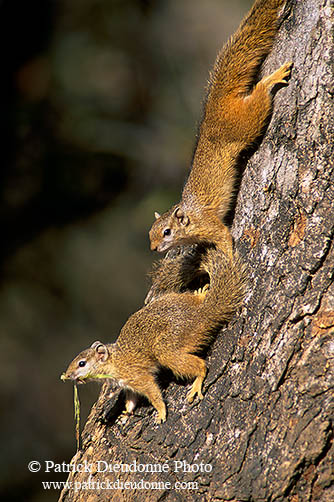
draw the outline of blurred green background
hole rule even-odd
[[[0,4],[2,85],[2,152],[0,194],[1,247],[0,252],[1,410],[2,449],[0,476],[0,494],[5,501],[40,501],[57,500],[59,493],[42,491],[41,480],[66,479],[64,475],[31,474],[27,468],[29,460],[69,462],[75,450],[72,397],[72,384],[62,384],[59,377],[73,357],[97,339],[107,342],[113,341],[129,315],[142,306],[149,284],[147,274],[155,257],[149,250],[148,233],[155,210],[161,212],[178,200],[191,157],[209,69],[220,46],[235,29],[250,5],[251,1],[197,0],[1,0]],[[94,384],[80,388],[84,419],[99,391]]]

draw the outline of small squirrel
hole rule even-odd
[[[220,250],[210,247],[203,252],[200,266],[209,275],[210,285],[196,292],[166,293],[152,301],[130,317],[122,329],[115,343],[106,345],[97,341],[89,348],[80,353],[71,363],[61,378],[74,380],[82,383],[89,380],[109,378],[125,388],[126,392],[126,414],[132,413],[139,395],[145,396],[158,412],[157,423],[165,422],[166,416],[166,407],[159,387],[154,378],[160,367],[168,368],[178,377],[195,380],[187,396],[189,403],[197,396],[202,399],[202,384],[206,374],[206,362],[196,354],[211,341],[215,330],[225,321],[229,320],[237,308],[241,305],[244,294],[245,270],[236,254],[232,259]]]
[[[290,73],[291,63],[286,63],[270,75],[263,78],[254,87],[254,78],[261,63],[272,47],[278,24],[277,15],[286,0],[257,0],[235,34],[220,51],[210,77],[203,118],[200,127],[190,173],[183,190],[181,201],[161,216],[155,212],[156,220],[153,224],[149,233],[152,250],[163,252],[175,246],[199,243],[212,243],[231,255],[232,249],[232,238],[229,230],[222,221],[228,210],[231,202],[236,174],[236,163],[241,151],[248,147],[260,136],[272,110],[272,90],[276,84],[286,84]]]

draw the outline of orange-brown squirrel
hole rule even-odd
[[[126,389],[126,413],[133,412],[138,395],[144,395],[158,412],[157,422],[165,422],[166,408],[160,389],[155,380],[155,374],[161,366],[169,368],[176,376],[194,380],[187,399],[191,402],[196,396],[202,398],[202,386],[206,373],[205,361],[196,354],[208,343],[221,323],[230,319],[242,302],[246,273],[237,255],[232,249],[232,239],[228,229],[221,221],[229,206],[234,183],[237,158],[241,151],[258,137],[271,111],[271,91],[275,84],[284,82],[289,73],[290,64],[286,64],[251,88],[255,73],[262,59],[270,51],[277,28],[277,13],[284,0],[257,0],[236,34],[219,54],[211,78],[204,116],[200,129],[192,168],[180,203],[156,221],[150,232],[152,249],[163,251],[180,244],[196,244],[195,251],[183,250],[165,258],[153,273],[153,285],[147,299],[147,305],[131,316],[122,329],[116,343],[107,345],[97,342],[77,356],[70,364],[63,378],[83,382],[101,378],[114,380]],[[192,291],[191,281],[203,276],[209,277],[209,285],[197,292]]]
[[[211,247],[203,250],[199,267],[209,275],[210,287],[198,292],[170,292],[158,297],[130,317],[122,329],[115,343],[106,345],[96,342],[89,348],[80,353],[70,364],[62,379],[70,379],[82,383],[93,379],[110,378],[126,389],[126,413],[131,413],[136,405],[137,395],[144,395],[158,412],[157,423],[164,422],[166,418],[166,407],[159,387],[155,379],[155,375],[161,366],[171,370],[176,376],[194,381],[188,395],[188,401],[192,402],[195,396],[202,398],[202,384],[206,374],[206,365],[204,360],[196,354],[211,341],[214,333],[221,323],[230,319],[235,311],[241,304],[244,292],[245,270],[241,264],[237,255],[232,258],[220,250]],[[178,268],[178,258],[172,260],[170,266]]]
[[[250,146],[260,135],[272,110],[272,90],[276,84],[285,84],[290,72],[291,63],[286,63],[270,75],[263,78],[254,87],[254,78],[261,63],[272,47],[278,24],[278,12],[286,0],[257,0],[237,31],[219,53],[210,77],[203,118],[200,127],[190,173],[183,190],[181,201],[161,216],[155,212],[156,220],[150,230],[151,249],[162,252],[178,245],[200,243],[212,243],[231,254],[232,240],[229,229],[221,222],[228,210],[232,198],[236,174],[236,163],[241,151]]]

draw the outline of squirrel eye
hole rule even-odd
[[[81,360],[78,364],[79,367],[84,367],[86,365],[86,361],[85,360]]]
[[[169,236],[171,234],[171,230],[170,228],[166,228],[163,233],[164,236]]]

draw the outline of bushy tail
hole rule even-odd
[[[201,307],[203,317],[206,321],[209,329],[216,329],[223,321],[229,321],[243,302],[247,280],[246,275],[246,269],[236,252],[232,258],[217,249],[212,248],[208,250],[203,262],[203,266],[209,274],[210,280],[210,286],[203,303]]]
[[[233,91],[239,94],[247,93],[260,63],[269,52],[272,47],[277,30],[277,17],[279,9],[286,3],[286,0],[257,0],[248,14],[241,23],[237,31],[219,53],[210,77],[209,89],[219,90],[219,85],[226,95]]]

